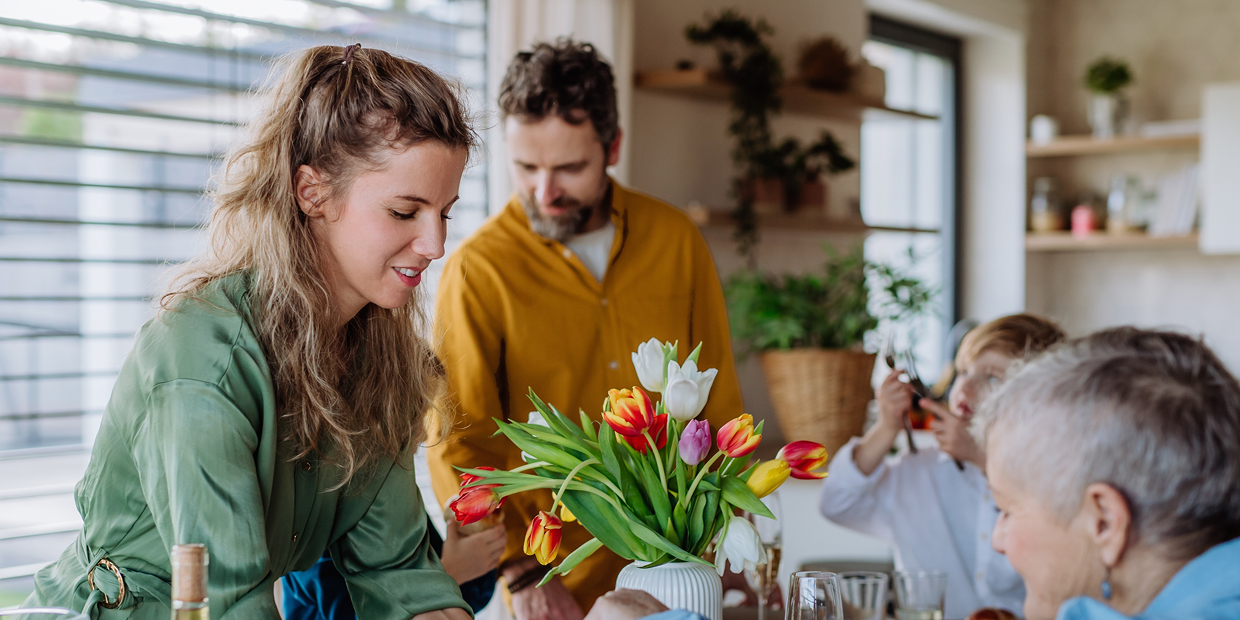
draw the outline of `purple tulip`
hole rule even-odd
[[[709,424],[706,420],[690,420],[683,431],[678,446],[680,458],[688,465],[695,466],[701,462],[710,450],[712,442]]]

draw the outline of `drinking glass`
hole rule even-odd
[[[840,573],[839,578],[841,585],[844,616],[845,620],[884,620],[885,618],[889,578],[887,573],[858,571]]]
[[[896,597],[896,611],[898,620],[943,620],[943,611],[946,583],[946,574],[940,571],[897,571],[894,577]]]
[[[769,598],[777,583],[781,559],[782,545],[781,504],[777,490],[761,500],[776,518],[772,519],[763,516],[745,512],[744,517],[754,524],[764,551],[765,562],[757,564],[753,570],[745,570],[745,576],[748,583],[758,597],[758,620],[765,620],[765,612]]]
[[[834,573],[810,571],[802,571],[791,574],[787,604],[785,610],[785,620],[843,620],[841,589],[838,575]]]

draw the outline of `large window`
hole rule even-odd
[[[193,255],[205,242],[200,227],[208,208],[201,192],[253,106],[251,89],[263,81],[272,57],[308,45],[361,43],[415,59],[458,79],[473,92],[475,110],[483,103],[486,4],[481,0],[0,0],[0,608],[29,590],[29,574],[64,549],[80,525],[70,492],[82,471],[113,382],[137,329],[154,314],[152,299],[162,291],[168,267]],[[486,217],[485,163],[469,168],[451,231],[457,240]]]
[[[912,229],[925,232],[877,232],[866,239],[866,257],[903,266],[938,290],[931,315],[903,327],[895,336],[901,347],[912,344],[920,375],[929,380],[937,378],[951,353],[947,337],[956,318],[957,220],[958,207],[957,176],[958,77],[960,41],[875,16],[871,18],[871,38],[863,45],[863,54],[870,63],[886,70],[886,102],[889,107],[918,112],[934,120],[914,119],[864,123],[862,128],[861,203],[864,217],[868,225]]]

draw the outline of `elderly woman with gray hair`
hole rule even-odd
[[[1175,333],[1121,328],[1104,331],[1060,346],[1024,367],[987,402],[985,415],[987,474],[1000,513],[992,539],[995,549],[1005,554],[1026,583],[1025,616],[1031,620],[1082,620],[1136,618],[1240,619],[1240,384],[1201,341]]]

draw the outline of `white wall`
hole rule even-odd
[[[1229,0],[1185,0],[1177,3],[1157,0],[1032,0],[1031,51],[1029,58],[1029,114],[1048,113],[1058,117],[1064,133],[1086,133],[1084,91],[1080,80],[1089,62],[1106,53],[1128,60],[1135,76],[1131,91],[1133,113],[1141,120],[1188,119],[1200,116],[1202,87],[1208,83],[1240,80],[1240,39],[1233,34],[1240,21],[1240,3]],[[1208,257],[1192,251],[1150,251],[1030,255],[1028,267],[1028,308],[1058,319],[1071,334],[1082,334],[1108,326],[1128,324],[1151,327],[1169,326],[1200,334],[1235,371],[1240,369],[1240,331],[1234,318],[1240,303],[1240,257]],[[1112,172],[1135,172],[1148,184],[1196,158],[1196,153],[1183,151],[1061,160],[1031,166],[1030,175],[1046,173],[1057,175],[1070,198],[1078,188],[1104,189]]]

